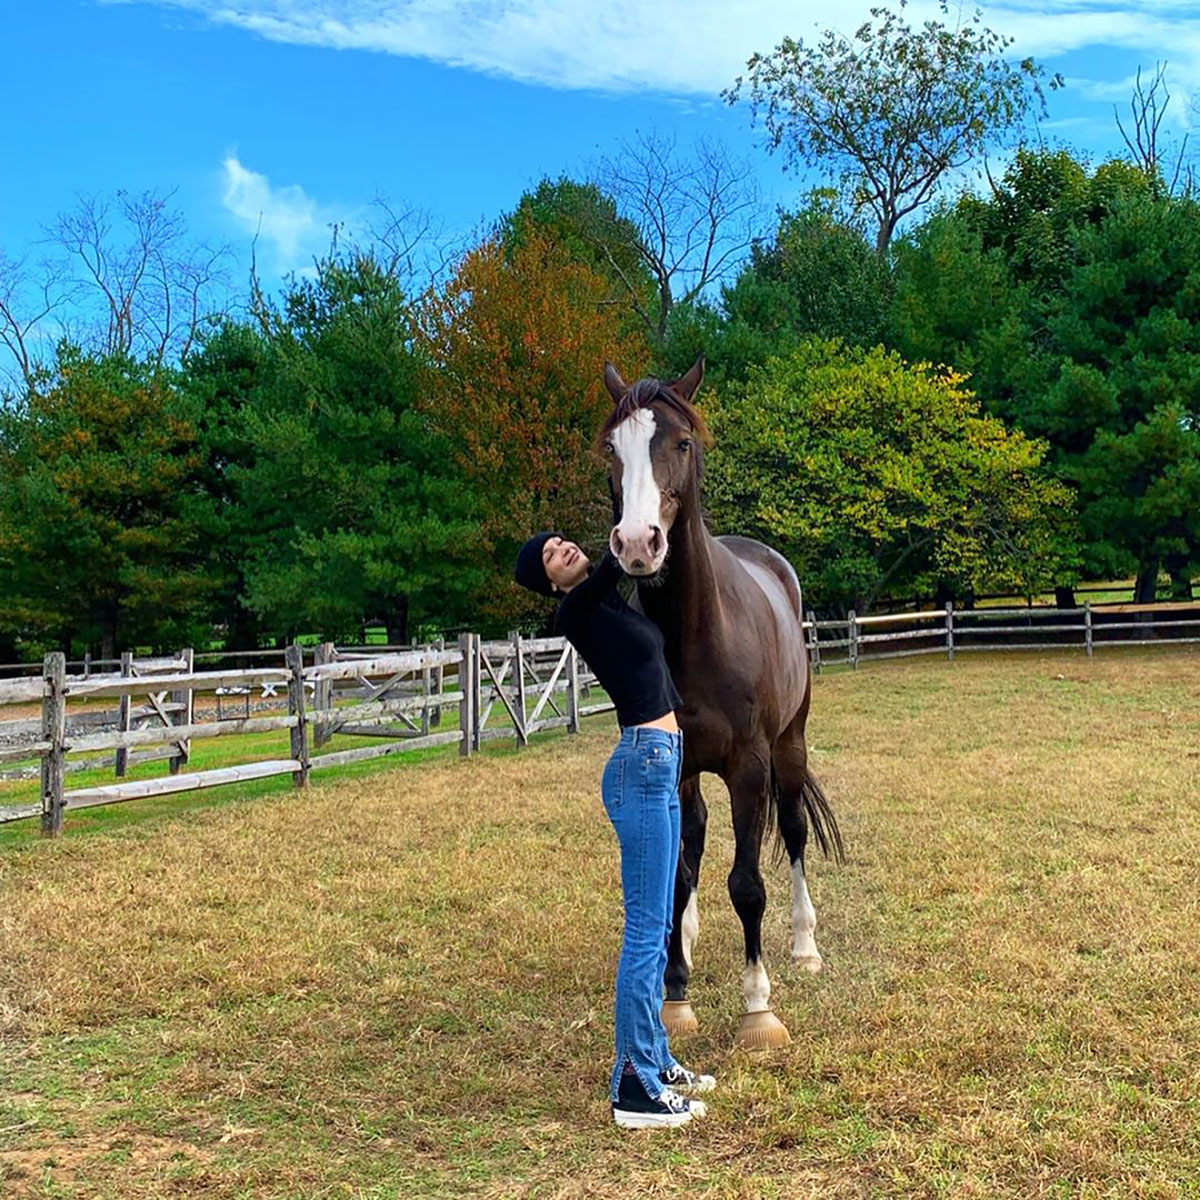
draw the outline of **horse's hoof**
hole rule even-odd
[[[823,968],[823,961],[820,955],[805,955],[792,958],[793,967],[797,970],[815,974],[821,972]]]
[[[741,1021],[735,1039],[735,1045],[740,1048],[752,1050],[772,1049],[786,1045],[791,1041],[790,1035],[785,1025],[769,1009],[745,1014]]]
[[[689,1000],[665,1000],[662,1005],[661,1020],[668,1035],[672,1037],[697,1032],[700,1027]]]

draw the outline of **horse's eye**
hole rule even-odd
[[[609,456],[612,456],[615,452],[615,446],[611,440],[606,440],[603,444],[602,448],[604,453]]]
[[[692,440],[689,438],[683,438],[678,445],[678,450],[682,453],[686,453],[690,451],[692,447]]]

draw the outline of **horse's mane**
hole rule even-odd
[[[620,424],[635,412],[661,400],[689,423],[700,442],[704,445],[711,443],[711,436],[703,417],[691,403],[675,392],[673,385],[676,381],[665,381],[655,378],[643,378],[630,386],[615,406],[600,432],[599,438],[604,439]]]

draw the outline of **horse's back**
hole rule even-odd
[[[790,562],[779,552],[759,541],[738,535],[723,535],[714,539],[731,552],[747,568],[756,567],[765,572],[781,588],[793,615],[803,621],[802,594],[798,578]],[[750,574],[762,585],[763,581],[754,570]]]

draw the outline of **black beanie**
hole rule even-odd
[[[555,530],[537,534],[526,541],[519,551],[516,559],[515,576],[517,582],[524,587],[536,593],[552,597],[555,595],[555,590],[545,571],[543,559],[543,551],[545,544],[550,538],[563,536]]]

